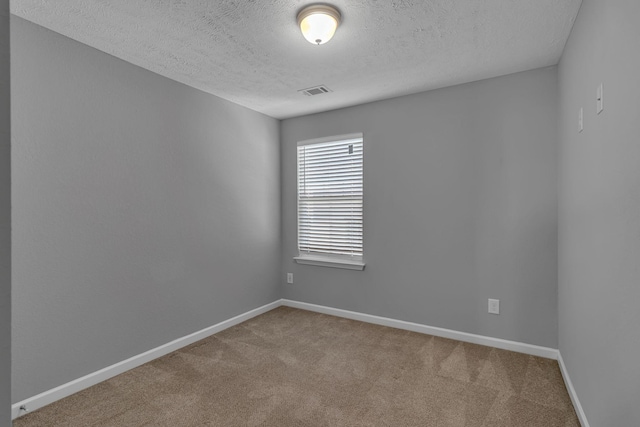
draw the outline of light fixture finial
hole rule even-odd
[[[326,43],[332,38],[340,22],[341,18],[340,12],[332,6],[320,4],[315,4],[303,8],[298,14],[297,18],[298,24],[305,39],[311,43],[319,45]]]

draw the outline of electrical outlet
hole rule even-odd
[[[492,314],[499,314],[499,300],[495,299],[488,299],[488,312]]]
[[[289,284],[293,284],[293,273],[287,273],[287,283]]]
[[[604,107],[603,100],[603,83],[600,83],[598,87],[597,88],[597,95],[596,93],[597,101],[597,114],[599,114],[603,111]]]

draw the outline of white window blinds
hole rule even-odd
[[[339,258],[362,260],[363,254],[363,141],[362,134],[354,134],[320,142],[308,141],[299,143],[298,148],[298,245],[300,256],[311,256],[316,255]]]

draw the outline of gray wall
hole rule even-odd
[[[281,126],[283,257],[283,273],[293,272],[295,285],[282,284],[286,298],[511,340],[557,348],[557,69],[552,67],[284,121]],[[365,144],[364,247],[367,268],[362,272],[294,264],[292,259],[296,254],[296,141],[305,139],[363,131]],[[501,299],[501,315],[487,314],[487,298]]]
[[[640,425],[640,206],[640,57],[638,47],[640,39],[640,3],[636,0],[584,0],[559,67],[561,127],[559,244],[559,323],[560,351],[591,426],[623,427]],[[596,86],[603,82],[605,110],[596,116]],[[585,130],[579,134],[576,127],[579,107],[585,108]]]
[[[9,0],[0,0],[0,426],[9,426],[11,417],[10,407],[11,403],[11,273],[11,166],[10,148],[11,144],[10,127],[10,81],[9,74],[10,70],[9,41],[10,37],[9,20]]]
[[[280,224],[279,122],[273,119],[167,79],[12,16],[13,201],[14,205],[13,252],[14,289],[13,298],[13,399],[14,403],[279,298]]]

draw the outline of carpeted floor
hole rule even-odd
[[[14,427],[49,426],[368,426],[474,427],[580,427],[556,362],[551,360],[284,307],[276,309],[15,420]]]

